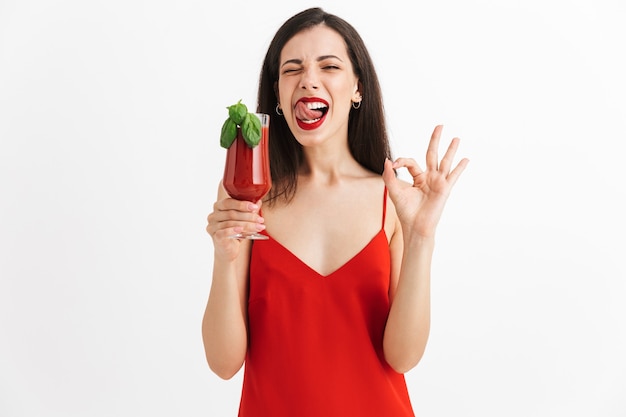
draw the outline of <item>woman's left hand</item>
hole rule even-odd
[[[394,204],[400,221],[405,232],[415,233],[426,238],[434,236],[436,228],[452,188],[469,162],[467,158],[462,159],[452,170],[452,163],[460,141],[457,137],[452,140],[443,158],[439,161],[438,150],[441,133],[443,126],[439,125],[433,131],[426,155],[426,171],[422,170],[415,160],[408,158],[399,158],[395,161],[385,160],[383,178],[388,189],[390,197]],[[414,180],[412,184],[397,179],[393,169],[406,168]]]

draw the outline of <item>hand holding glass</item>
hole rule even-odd
[[[271,187],[271,176],[269,162],[269,151],[268,147],[269,137],[269,115],[257,113],[256,116],[261,120],[261,138],[259,144],[252,148],[244,141],[240,127],[238,127],[236,138],[227,150],[223,179],[223,186],[231,197],[238,200],[249,201],[255,203],[264,197],[269,191]],[[268,239],[266,235],[249,232],[241,232],[231,237],[241,239]]]

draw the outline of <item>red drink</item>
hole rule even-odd
[[[230,196],[235,199],[256,202],[266,195],[269,191],[271,187],[271,176],[269,164],[269,152],[268,148],[269,132],[269,126],[268,122],[269,116],[265,115],[261,115],[262,126],[261,135],[261,139],[258,145],[251,149],[243,139],[240,127],[237,131],[237,136],[233,143],[227,150],[223,181],[224,187]],[[264,123],[263,117],[267,119]]]

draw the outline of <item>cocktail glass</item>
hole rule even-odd
[[[251,147],[244,141],[240,127],[237,127],[237,136],[227,151],[223,179],[223,186],[231,197],[238,200],[249,201],[255,203],[263,198],[269,191],[271,187],[271,177],[269,159],[269,114],[255,113],[261,123],[261,139],[257,146]],[[243,232],[230,236],[234,238],[262,240],[269,238],[261,233]]]

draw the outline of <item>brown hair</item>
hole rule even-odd
[[[380,86],[372,60],[363,40],[353,26],[337,16],[327,13],[320,8],[310,8],[291,17],[280,27],[270,44],[263,63],[259,81],[257,112],[274,114],[277,102],[275,86],[279,78],[280,55],[284,46],[293,36],[306,29],[323,24],[339,33],[345,41],[355,74],[358,78],[363,99],[359,109],[351,109],[348,126],[348,140],[349,148],[353,156],[362,166],[375,173],[382,174],[385,158],[391,158],[391,154],[386,127]],[[302,148],[291,132],[284,118],[273,116],[270,125],[270,161],[273,185],[269,195],[270,202],[282,195],[288,201],[292,198],[296,190],[297,180],[297,173],[303,158]]]

